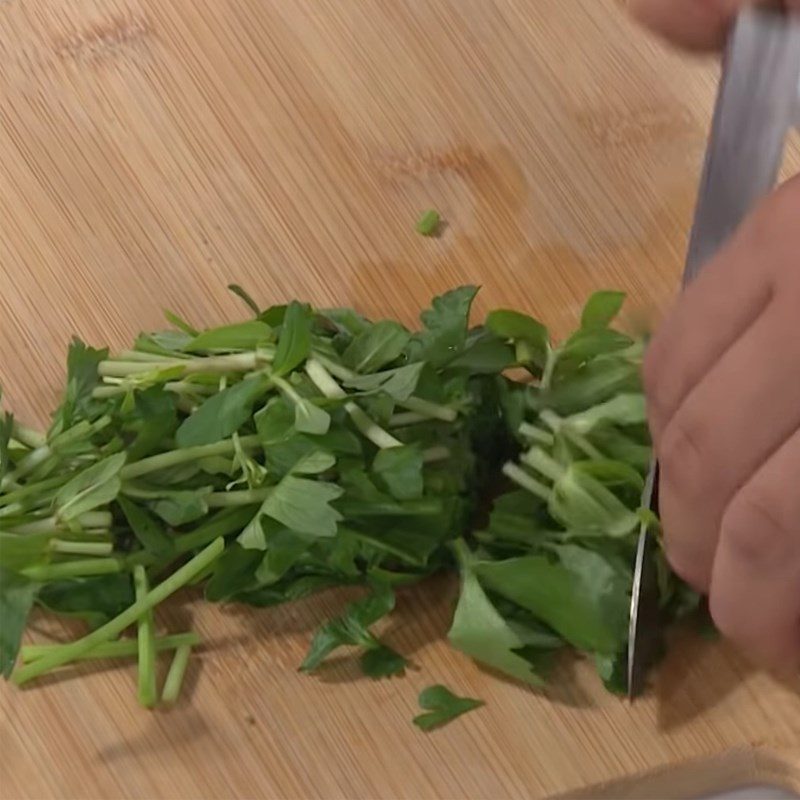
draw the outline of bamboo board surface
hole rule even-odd
[[[225,284],[239,282],[264,304],[293,297],[412,320],[431,295],[467,281],[484,285],[476,313],[498,304],[525,308],[564,333],[591,289],[628,289],[632,308],[654,313],[667,307],[678,282],[715,86],[716,67],[670,54],[636,31],[613,0],[298,0],[0,0],[0,380],[8,406],[27,422],[42,422],[56,402],[68,336],[119,347],[141,329],[159,327],[164,305],[201,325],[236,318],[243,312]],[[538,798],[603,784],[609,796],[662,796],[760,777],[800,786],[800,685],[779,685],[751,669],[725,646],[688,639],[674,648],[650,695],[632,707],[604,693],[586,664],[567,665],[557,685],[540,695],[482,671],[444,643],[454,587],[434,582],[403,595],[387,639],[418,665],[405,679],[371,683],[344,657],[312,679],[296,673],[312,628],[342,602],[337,594],[270,611],[210,607],[187,598],[171,604],[162,621],[173,630],[192,622],[208,644],[189,670],[191,698],[168,714],[136,707],[133,667],[68,672],[29,692],[0,688],[0,794],[1,798]],[[419,689],[438,682],[487,701],[487,707],[428,737],[411,726]],[[440,239],[423,239],[413,231],[420,210],[438,208],[448,222]],[[800,147],[792,143],[787,170],[800,167]]]

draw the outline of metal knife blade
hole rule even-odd
[[[775,185],[782,161],[786,136],[798,116],[798,87],[800,83],[800,17],[790,17],[778,11],[765,9],[750,9],[740,14],[727,46],[684,271],[683,286],[687,285],[735,230],[755,204]],[[642,524],[636,556],[630,613],[627,674],[628,695],[631,700],[643,690],[648,670],[660,648],[658,590],[652,554],[654,543],[648,525]],[[654,459],[642,498],[642,506],[657,510],[658,468]]]

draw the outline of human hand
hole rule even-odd
[[[628,0],[631,13],[644,24],[674,43],[691,50],[701,51],[718,49],[723,43],[737,12],[745,6],[759,4],[759,0]],[[800,0],[787,0],[782,4],[788,9],[800,10]]]
[[[665,531],[667,554],[674,570],[699,590],[709,594],[711,614],[721,632],[740,644],[754,659],[774,668],[796,667],[800,660],[800,325],[800,175],[767,198],[685,292],[650,345],[644,368],[652,433],[660,465],[660,508]],[[669,38],[692,49],[709,49],[721,43],[737,9],[747,4],[744,0],[632,0],[633,13]]]
[[[711,614],[721,632],[737,642],[756,660],[774,667],[796,666],[800,661],[800,176],[769,196],[683,294],[649,346],[645,364],[645,379],[651,428],[660,465],[659,499],[668,557],[675,571],[700,591],[709,593]]]

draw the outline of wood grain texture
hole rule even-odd
[[[601,286],[627,289],[634,309],[655,312],[667,307],[678,282],[714,91],[715,65],[682,60],[644,38],[613,0],[285,0],[0,0],[0,378],[9,407],[28,422],[42,421],[55,403],[68,336],[120,346],[139,330],[160,325],[164,305],[197,322],[217,322],[242,314],[224,285],[238,281],[263,303],[296,297],[412,319],[432,294],[466,281],[484,284],[478,312],[502,303],[528,309],[564,332],[588,292]],[[346,657],[310,679],[296,673],[312,626],[343,601],[336,593],[269,612],[210,607],[188,598],[170,605],[161,622],[172,629],[194,624],[208,644],[190,668],[191,699],[168,713],[138,709],[132,668],[69,671],[31,691],[0,690],[0,797],[15,798],[535,798],[603,784],[608,796],[657,796],[667,791],[663,770],[687,761],[675,793],[695,790],[691,775],[757,777],[800,783],[800,689],[754,673],[725,646],[689,640],[674,648],[650,695],[633,707],[603,692],[587,664],[567,664],[556,687],[540,695],[486,673],[444,644],[453,587],[436,581],[404,595],[387,636],[419,667],[402,680],[367,682]],[[487,707],[428,737],[411,727],[418,690],[434,681],[487,701]],[[419,210],[437,207],[448,222],[441,239],[424,239],[413,232]],[[800,149],[793,142],[786,169],[800,167]]]

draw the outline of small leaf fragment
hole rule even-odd
[[[360,664],[363,674],[374,679],[388,677],[399,676],[403,674],[408,664],[408,660],[391,648],[381,643],[376,646],[366,649],[360,659]]]
[[[239,297],[255,314],[257,318],[261,312],[259,306],[251,296],[240,285],[232,283],[227,286],[228,290]]]
[[[11,674],[17,659],[27,619],[39,588],[37,584],[20,575],[0,566],[0,674],[7,679]]]
[[[208,511],[207,497],[211,492],[211,487],[203,487],[196,489],[178,490],[166,492],[152,502],[151,507],[154,512],[171,526],[177,527],[199,519],[206,515]]]
[[[181,331],[190,336],[196,337],[200,332],[174,312],[165,309],[163,313],[168,322],[169,322]]]
[[[262,321],[250,320],[250,321],[217,327],[206,330],[194,337],[184,349],[189,352],[211,351],[218,350],[225,351],[252,350],[269,342],[272,334],[272,328]]]
[[[174,541],[168,534],[161,523],[142,507],[126,497],[120,496],[117,501],[132,531],[144,549],[161,558],[169,556],[174,551]]]
[[[345,381],[345,386],[364,392],[382,391],[397,401],[405,401],[415,392],[425,362],[417,362],[402,367],[364,375],[360,375],[349,378]]]
[[[415,360],[426,360],[436,367],[440,367],[455,359],[462,352],[467,336],[470,310],[478,289],[474,286],[462,286],[433,299],[430,308],[422,312],[420,316],[423,323],[423,329],[412,336],[409,346],[410,354]]]
[[[489,313],[486,319],[486,327],[500,338],[514,342],[517,346],[518,354],[525,353],[521,361],[530,361],[541,369],[545,366],[549,344],[549,335],[546,327],[532,317],[516,311],[504,309],[499,309]],[[524,344],[524,350],[518,346]]]
[[[254,404],[266,391],[269,385],[268,379],[262,376],[254,376],[243,380],[211,396],[192,414],[183,421],[176,433],[176,442],[179,447],[188,447],[210,444],[229,437],[246,423],[251,417]]]
[[[126,461],[126,453],[116,453],[82,470],[56,493],[54,502],[58,518],[66,522],[71,522],[87,512],[105,505],[115,499],[121,487],[119,474]]]
[[[262,536],[260,532],[260,518],[265,515],[302,534],[323,538],[335,536],[338,522],[344,517],[329,503],[343,495],[343,490],[334,484],[286,475],[270,493],[248,527],[240,534],[238,541],[244,547],[258,547]]]
[[[416,231],[423,236],[435,236],[439,229],[441,218],[439,212],[433,209],[429,209],[422,213],[416,224]]]
[[[625,293],[618,291],[598,291],[591,296],[584,307],[581,318],[581,328],[586,329],[598,329],[607,328],[620,311],[625,299]]]
[[[418,701],[420,706],[426,712],[415,717],[412,722],[424,731],[429,731],[442,726],[468,712],[484,705],[483,701],[471,698],[455,696],[447,687],[440,685],[434,685],[425,689],[420,693]]]
[[[374,324],[355,337],[345,351],[342,357],[345,365],[359,373],[372,373],[383,368],[400,357],[412,335],[403,326],[396,322],[388,320],[384,320]]]
[[[408,500],[421,497],[424,489],[423,474],[424,461],[422,452],[418,447],[411,445],[401,447],[387,448],[378,452],[373,463],[373,470],[385,484],[392,496],[400,500]]]
[[[393,610],[395,600],[394,593],[388,585],[381,584],[374,587],[371,594],[348,605],[343,614],[320,627],[315,634],[307,654],[299,669],[306,672],[314,671],[325,659],[328,655],[341,646],[359,646],[371,650],[379,650],[379,653],[361,662],[365,673],[374,677],[394,674],[405,665],[406,660],[384,645],[369,631],[369,627]],[[404,662],[401,668],[400,659]]]
[[[281,326],[277,349],[273,363],[273,373],[279,376],[283,376],[295,369],[309,356],[311,347],[311,326],[312,318],[307,306],[293,300],[287,307]]]
[[[294,425],[296,430],[300,433],[306,433],[314,435],[323,435],[327,433],[330,427],[331,421],[330,415],[323,409],[319,407],[310,399],[304,398],[299,402],[295,403],[295,410]]]

